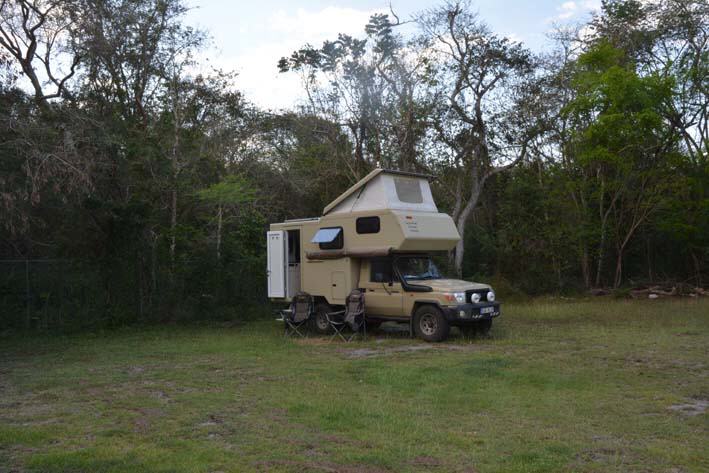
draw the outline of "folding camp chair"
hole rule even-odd
[[[298,292],[294,296],[288,309],[280,311],[281,319],[277,319],[284,322],[284,336],[297,335],[305,337],[305,332],[300,330],[303,329],[314,312],[314,305],[312,296],[304,292]]]
[[[358,289],[354,289],[348,296],[346,300],[345,309],[337,312],[326,313],[327,320],[334,332],[331,338],[331,340],[339,336],[339,338],[346,342],[353,340],[356,335],[361,331],[366,339],[365,302],[364,292]],[[347,337],[343,334],[344,327],[348,327],[352,330],[352,334]]]

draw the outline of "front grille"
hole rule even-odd
[[[471,296],[472,298],[472,294],[477,293],[480,295],[480,302],[486,302],[487,300],[487,294],[488,290],[482,289],[484,290],[469,290],[465,292],[466,296],[465,296],[467,304],[468,303],[472,303]]]

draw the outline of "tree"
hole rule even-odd
[[[596,177],[586,188],[588,201],[597,202],[599,231],[596,284],[600,286],[609,230],[611,226],[616,236],[616,262],[613,286],[618,287],[622,281],[622,261],[627,246],[636,232],[658,208],[671,180],[671,158],[675,143],[674,134],[663,122],[660,112],[662,105],[671,94],[671,82],[654,75],[641,78],[623,52],[607,43],[600,43],[581,55],[578,60],[579,69],[575,79],[576,97],[568,106],[568,112],[574,116],[576,147],[581,150],[578,156],[579,165]]]
[[[424,41],[430,51],[431,63],[436,62],[437,101],[441,104],[433,121],[435,139],[444,146],[446,178],[452,191],[453,204],[451,213],[461,237],[452,256],[457,274],[461,276],[464,256],[465,228],[487,181],[493,176],[510,168],[525,158],[530,140],[538,133],[538,126],[524,110],[534,102],[523,96],[534,76],[534,63],[529,52],[520,45],[491,33],[465,3],[449,3],[423,14],[418,20],[423,30]]]
[[[76,32],[76,24],[72,19],[72,11],[77,7],[77,3],[71,0],[1,0],[0,5],[0,45],[17,63],[33,88],[35,103],[46,108],[50,100],[62,97],[68,98],[72,97],[69,87],[69,81],[74,77],[81,58],[80,54],[73,48],[72,39]]]
[[[247,203],[252,202],[255,198],[255,192],[244,178],[237,176],[228,176],[226,179],[207,188],[197,192],[198,198],[203,201],[216,206],[216,230],[215,234],[216,248],[216,255],[217,261],[221,261],[222,231],[226,219],[233,218],[230,216],[225,216],[225,211],[235,216],[240,206]]]
[[[366,171],[379,164],[385,167],[411,171],[420,168],[419,159],[421,145],[426,133],[428,112],[431,107],[425,84],[428,79],[428,63],[415,40],[407,40],[393,31],[403,23],[392,13],[396,21],[392,22],[389,15],[374,14],[365,27],[366,39],[358,39],[341,33],[336,41],[325,41],[320,49],[308,45],[280,60],[278,65],[281,72],[300,71],[303,75],[310,106],[307,112],[342,126],[354,145],[353,162],[345,162],[354,182],[362,177]]]

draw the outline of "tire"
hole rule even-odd
[[[418,308],[414,315],[414,329],[418,337],[428,342],[439,342],[444,340],[449,336],[450,327],[447,321],[439,309],[434,306],[429,305],[425,305]]]
[[[332,328],[327,320],[326,313],[333,311],[332,307],[328,304],[324,302],[316,303],[315,309],[315,313],[312,318],[310,322],[309,327],[312,332],[324,335],[330,334],[332,332]]]

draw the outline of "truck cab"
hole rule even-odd
[[[368,259],[362,262],[360,270],[359,285],[366,295],[368,319],[376,323],[391,321],[410,323],[414,332],[421,338],[428,341],[439,341],[445,339],[451,326],[456,326],[467,332],[475,331],[485,333],[490,329],[493,318],[500,315],[500,305],[495,299],[495,293],[489,285],[447,278],[442,275],[429,255],[425,253],[413,253]]]

